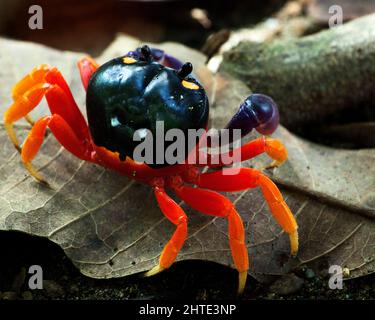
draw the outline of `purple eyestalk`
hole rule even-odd
[[[270,135],[275,131],[279,123],[279,112],[276,103],[268,96],[261,94],[252,94],[241,104],[237,112],[230,121],[226,127],[228,129],[241,129],[241,136],[243,137],[252,131],[252,129],[256,129],[260,133],[264,135]]]
[[[151,54],[154,60],[158,62],[162,61],[163,57],[164,59],[165,54],[163,50],[155,48],[151,48]]]
[[[183,63],[178,59],[168,54],[165,54],[163,64],[168,67],[172,68],[176,70],[180,70],[183,65]]]

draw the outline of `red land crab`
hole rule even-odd
[[[162,212],[177,228],[162,252],[158,264],[145,274],[149,276],[171,267],[186,240],[188,219],[182,208],[166,193],[171,190],[188,205],[204,214],[227,219],[229,240],[234,263],[239,273],[239,292],[244,291],[249,265],[243,223],[235,207],[230,200],[218,192],[233,192],[260,187],[272,214],[290,238],[291,254],[296,255],[298,248],[297,223],[276,185],[260,171],[249,168],[222,168],[209,153],[199,154],[204,162],[158,166],[134,161],[131,156],[135,146],[133,139],[134,131],[144,128],[154,130],[154,122],[162,119],[166,124],[166,129],[177,128],[184,130],[194,128],[207,130],[208,114],[208,100],[202,85],[191,74],[192,66],[189,62],[184,64],[160,50],[144,46],[124,56],[111,60],[100,67],[91,57],[86,57],[77,62],[86,95],[86,104],[88,124],[79,109],[65,80],[57,68],[40,64],[14,86],[12,93],[14,102],[6,111],[4,117],[5,126],[11,140],[21,155],[22,162],[31,175],[40,182],[47,184],[31,164],[42,145],[47,126],[62,146],[77,157],[113,170],[152,187],[158,204]],[[228,129],[241,129],[242,137],[255,128],[260,134],[270,135],[278,125],[279,115],[276,105],[267,95],[253,94],[246,99],[227,126]],[[280,141],[264,136],[258,138],[228,152],[232,155],[240,153],[239,161],[244,161],[265,152],[279,165],[287,159],[287,151]],[[21,148],[12,125],[24,116],[33,126]],[[33,123],[28,115],[40,102],[44,96],[47,100],[51,114],[43,117]],[[217,169],[206,173],[201,172],[205,166]]]

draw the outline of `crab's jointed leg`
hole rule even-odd
[[[185,185],[181,185],[174,188],[177,195],[180,198],[187,204],[198,211],[205,214],[224,218],[228,219],[228,230],[230,246],[235,266],[239,273],[239,278],[238,293],[242,293],[246,284],[247,272],[249,267],[248,254],[245,242],[245,237],[244,228],[242,220],[231,201],[222,195],[214,191],[190,187]]]
[[[275,219],[285,232],[289,234],[291,249],[291,255],[296,256],[298,249],[298,240],[297,223],[290,209],[284,200],[282,194],[272,180],[258,170],[247,168],[231,168],[223,170],[201,174],[197,179],[196,183],[199,187],[212,189],[217,191],[230,192],[234,192],[244,190],[251,188],[260,187],[267,203]]]
[[[34,178],[41,182],[45,182],[35,169],[31,165],[32,160],[38,152],[44,139],[46,128],[49,127],[53,134],[63,147],[76,156],[81,159],[86,160],[90,160],[90,154],[86,146],[77,137],[75,133],[66,121],[58,114],[54,114],[51,116],[46,116],[39,119],[34,125],[28,135],[23,145],[21,152],[21,157],[24,164]]]
[[[145,274],[145,276],[151,276],[156,274],[170,267],[174,262],[186,239],[187,233],[187,217],[183,210],[173,199],[168,196],[163,187],[157,186],[153,188],[159,206],[161,210],[168,219],[170,221],[175,225],[176,225],[176,229],[173,235],[169,241],[166,245],[162,252],[159,260],[159,264]]]
[[[45,75],[50,71],[51,67],[45,64],[43,64],[34,68],[30,73],[25,76],[13,86],[12,91],[12,95],[13,101],[15,101],[23,95],[27,91],[31,88],[36,85],[44,82]]]
[[[89,140],[89,131],[88,126],[84,117],[75,101],[75,100],[68,85],[60,72],[57,68],[52,68],[45,78],[48,83],[53,85],[51,89],[46,92],[46,98],[51,114],[58,114],[65,119],[74,131],[79,139],[85,140]]]
[[[286,149],[282,142],[276,139],[271,138],[264,136],[262,136],[241,146],[241,147],[235,149],[228,152],[215,154],[205,153],[200,151],[198,155],[199,162],[199,166],[220,167],[224,165],[230,165],[236,162],[241,162],[255,157],[263,153],[267,153],[268,156],[274,160],[269,167],[280,166],[287,158],[288,154]]]
[[[6,111],[4,114],[4,124],[10,138],[15,147],[19,151],[21,151],[21,148],[15,132],[13,128],[13,122],[14,122],[24,117],[35,108],[36,105],[38,105],[48,89],[52,86],[45,83],[41,83],[33,86],[19,97],[16,100]]]
[[[83,116],[75,102],[72,94],[66,82],[61,74],[56,68],[52,68],[45,65],[41,65],[33,70],[13,87],[13,92],[14,103],[5,111],[4,118],[5,127],[11,140],[18,151],[22,152],[24,163],[30,174],[40,181],[43,181],[31,164],[31,160],[39,149],[42,142],[46,127],[54,128],[54,132],[60,142],[64,141],[63,145],[75,155],[82,157],[81,147],[85,146],[85,155],[90,152],[91,145],[88,127]],[[22,151],[13,128],[13,123],[26,116],[39,104],[44,95],[51,111],[52,117],[45,117],[36,122],[27,139],[25,143],[26,150]]]
[[[84,88],[87,90],[88,84],[90,79],[92,75],[96,70],[99,66],[99,65],[94,59],[89,56],[86,56],[78,61],[78,66]]]

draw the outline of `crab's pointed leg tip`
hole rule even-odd
[[[45,180],[42,177],[35,168],[34,168],[30,162],[24,162],[24,165],[25,167],[33,178],[39,183],[42,185],[51,189],[53,189],[51,185]]]
[[[246,284],[247,275],[247,271],[242,271],[244,272],[239,272],[239,279],[237,295],[239,296],[242,295],[243,292]]]
[[[267,170],[280,167],[284,162],[285,161],[281,161],[275,160],[271,162],[271,163],[264,167],[264,170]]]
[[[298,233],[297,231],[293,231],[295,232],[289,234],[290,242],[291,251],[291,255],[292,257],[296,257],[298,250],[299,244],[298,237]]]
[[[39,176],[37,177],[34,176],[34,179],[40,184],[44,187],[48,188],[52,190],[54,189],[51,184]]]
[[[153,276],[165,270],[166,269],[160,266],[161,265],[157,265],[150,270],[144,274],[144,277],[148,277]]]
[[[50,183],[43,179],[42,180],[38,180],[39,183],[46,187],[50,189],[54,189],[53,188]]]

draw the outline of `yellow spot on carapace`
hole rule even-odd
[[[131,57],[125,57],[124,59],[123,57],[123,62],[126,64],[132,64],[136,62],[137,60]]]
[[[182,83],[182,85],[186,88],[194,90],[198,90],[199,88],[200,87],[196,84],[192,82],[189,82],[185,80],[183,80]]]

